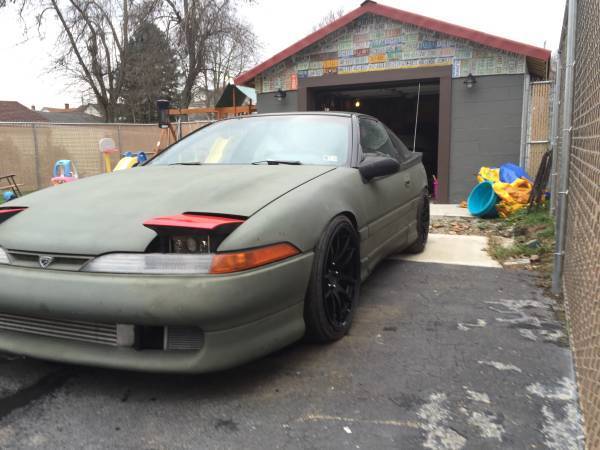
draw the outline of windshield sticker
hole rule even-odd
[[[323,155],[323,160],[329,162],[338,162],[338,156],[336,155]]]

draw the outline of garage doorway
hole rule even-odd
[[[437,176],[438,182],[437,203],[448,203],[451,96],[451,74],[450,67],[430,67],[419,69],[407,69],[339,75],[331,74],[321,77],[300,79],[298,89],[298,110],[333,111],[354,111],[374,116],[383,122],[399,136],[409,149],[423,153],[423,161],[427,171],[430,192],[433,193],[433,176]]]
[[[314,90],[315,109],[322,111],[350,111],[364,113],[377,118],[389,127],[404,143],[411,150],[422,153],[424,165],[427,173],[430,193],[434,193],[434,185],[433,180],[439,178],[438,171],[439,106],[439,80],[420,80],[389,84],[339,87]]]

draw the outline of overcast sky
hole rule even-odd
[[[565,4],[565,0],[381,0],[380,3],[526,43],[555,50],[558,46]],[[25,41],[13,9],[9,7],[0,11],[0,100],[16,100],[27,106],[61,106],[67,102],[73,105],[80,105],[81,91],[68,86],[68,82],[57,75],[48,72],[56,30],[50,28],[45,39],[41,41],[35,36]],[[269,57],[307,35],[328,11],[343,8],[346,13],[358,7],[362,0],[304,0],[300,1],[278,0],[258,0],[251,6],[244,6],[240,11],[241,15],[253,25],[261,44],[261,60]]]

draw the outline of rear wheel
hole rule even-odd
[[[308,339],[319,342],[333,341],[341,338],[347,333],[351,325],[359,293],[360,283],[360,260],[358,235],[351,221],[346,216],[338,216],[332,220],[320,239],[315,251],[315,258],[305,304],[306,335]]]
[[[418,236],[416,241],[406,249],[406,252],[411,253],[420,253],[424,251],[428,237],[430,222],[430,210],[429,199],[426,190],[422,195],[418,205],[417,218],[417,230]]]

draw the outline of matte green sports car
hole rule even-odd
[[[422,251],[427,240],[429,217],[426,176],[419,154],[408,151],[401,141],[375,118],[353,113],[292,113],[238,117],[216,122],[176,143],[143,166],[48,188],[6,203],[0,209],[0,350],[44,359],[135,370],[174,372],[207,372],[231,367],[277,350],[307,335],[313,341],[339,340],[348,330],[356,310],[360,285],[379,261],[395,251]]]

